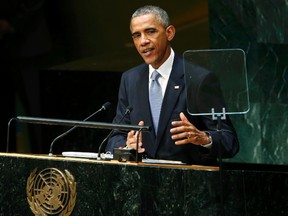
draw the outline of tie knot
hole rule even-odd
[[[151,79],[154,81],[155,79],[157,81],[160,76],[161,76],[156,70],[154,71],[153,71]]]

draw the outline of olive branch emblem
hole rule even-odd
[[[27,200],[29,204],[30,208],[34,215],[54,215],[67,216],[71,214],[73,210],[76,203],[76,198],[77,194],[76,189],[76,183],[74,178],[72,174],[66,169],[64,173],[59,170],[55,168],[51,168],[45,169],[41,171],[37,174],[37,167],[30,174],[27,180],[26,188]]]

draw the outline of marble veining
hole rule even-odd
[[[243,117],[233,117],[240,142],[240,152],[232,161],[248,163],[273,164],[288,164],[288,158],[285,156],[288,149],[288,125],[287,121],[288,117],[288,105],[287,68],[288,50],[287,42],[288,8],[287,1],[283,0],[275,1],[270,0],[264,1],[255,0],[233,1],[222,0],[218,1],[209,0],[209,6],[211,43],[212,48],[240,48],[245,51],[247,63],[246,63],[248,79],[250,102],[250,112]]]
[[[72,215],[168,215],[219,216],[223,210],[226,215],[236,216],[251,215],[285,215],[288,211],[287,195],[288,171],[233,170],[229,169],[222,170],[222,179],[219,171],[204,169],[197,170],[188,168],[152,166],[131,165],[123,163],[118,164],[110,163],[98,163],[86,161],[79,161],[31,157],[4,156],[0,154],[0,191],[0,215],[21,215],[33,215],[27,201],[26,188],[27,178],[34,169],[41,170],[48,168],[56,168],[62,171],[66,169],[74,176],[77,186],[77,199]]]

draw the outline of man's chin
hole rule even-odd
[[[144,56],[142,56],[143,59],[146,64],[150,64],[153,65],[154,61],[152,58],[148,58]]]

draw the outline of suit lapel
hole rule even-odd
[[[158,134],[156,142],[157,147],[158,146],[168,124],[170,124],[171,116],[174,108],[178,100],[180,94],[184,89],[184,73],[181,59],[179,57],[175,57],[173,66],[167,86],[162,105],[162,108],[159,123],[158,130],[157,134]]]
[[[144,121],[145,125],[149,125],[153,127],[153,123],[152,118],[150,107],[149,98],[149,71],[148,64],[147,66],[143,68],[143,70],[139,73],[140,77],[139,83],[138,81],[137,84],[138,85],[136,89],[143,89],[143,91],[139,92],[137,101],[140,103],[141,110],[144,112],[147,110],[149,112],[144,114],[142,120]],[[146,98],[148,98],[148,100],[143,100]]]

